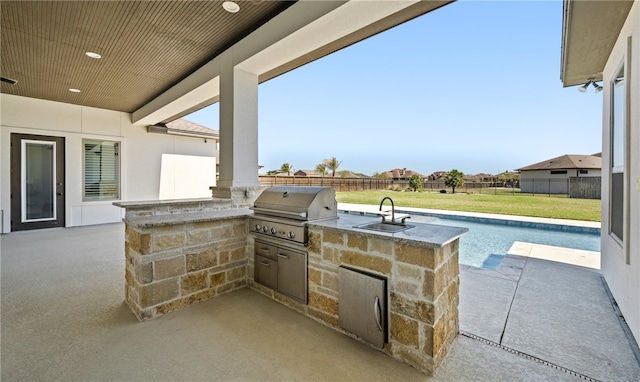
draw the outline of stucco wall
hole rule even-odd
[[[4,94],[0,96],[0,208],[3,214],[2,233],[10,232],[11,201],[10,196],[10,137],[12,133],[65,137],[66,190],[65,195],[66,211],[66,226],[78,226],[122,221],[123,211],[112,205],[113,200],[82,202],[82,183],[83,161],[82,140],[89,138],[121,142],[121,201],[155,200],[160,198],[163,154],[177,155],[186,162],[200,166],[196,173],[208,174],[205,180],[201,176],[178,177],[179,172],[165,168],[165,175],[162,181],[165,196],[174,198],[206,197],[211,195],[209,187],[215,185],[215,167],[211,168],[216,151],[216,141],[197,138],[147,133],[145,127],[131,125],[131,114]],[[193,185],[185,184],[191,180]],[[190,156],[186,161],[184,156]]]
[[[604,81],[603,142],[602,164],[603,168],[602,199],[602,247],[601,268],[607,283],[637,341],[640,340],[640,237],[638,233],[640,229],[640,106],[640,35],[640,2],[635,2],[603,72]],[[626,86],[630,89],[629,115],[630,121],[627,167],[628,177],[625,186],[628,193],[628,204],[625,208],[627,216],[627,228],[624,234],[626,242],[622,245],[609,234],[610,228],[609,213],[611,152],[610,148],[611,140],[610,122],[611,118],[611,81],[620,65],[626,58],[628,36],[632,41],[631,51],[632,63],[627,68]],[[627,264],[627,254],[630,258]]]

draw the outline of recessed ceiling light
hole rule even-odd
[[[224,1],[222,5],[225,10],[231,13],[235,13],[239,11],[240,9],[239,5],[236,3],[232,1]]]
[[[93,52],[87,51],[85,54],[89,57],[96,59],[100,59],[102,56],[100,54]]]
[[[70,92],[79,93],[81,92],[81,90],[73,88],[70,88],[69,90]]]

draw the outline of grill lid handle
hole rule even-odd
[[[302,218],[306,218],[307,216],[307,212],[294,212],[282,210],[269,209],[265,208],[254,207],[250,209],[252,209],[256,212],[269,214],[269,213]]]

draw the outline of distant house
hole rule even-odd
[[[274,176],[282,176],[303,177],[321,177],[321,174],[314,170],[292,170],[288,172],[284,171],[280,169],[275,170],[267,171],[267,175]]]
[[[320,177],[323,175],[318,172],[314,170],[298,170],[292,175],[296,176],[313,177]]]
[[[434,172],[426,178],[429,179],[427,180],[433,181],[441,179],[445,179],[443,178],[445,177],[447,172],[445,171],[438,171]]]
[[[384,178],[395,180],[409,180],[413,175],[417,175],[424,179],[427,178],[421,174],[411,170],[407,170],[405,167],[401,169],[397,168],[383,173]]]
[[[490,174],[484,173],[477,173],[479,174],[471,175],[465,175],[465,182],[488,182],[493,180],[494,176]]]
[[[569,189],[569,179],[573,177],[601,177],[602,161],[601,154],[595,154],[593,155],[565,155],[540,162],[524,167],[517,170],[520,174],[520,186],[522,192],[532,193],[568,194]]]

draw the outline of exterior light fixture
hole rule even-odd
[[[100,54],[93,52],[88,51],[84,53],[88,56],[88,57],[96,59],[100,59],[102,56]]]
[[[578,91],[582,93],[585,93],[587,91],[588,87],[592,82],[593,84],[593,79],[589,79],[586,83],[578,88]]]
[[[598,93],[602,91],[603,89],[603,87],[602,86],[597,84],[596,82],[592,82],[592,84],[595,89],[595,93]]]
[[[80,93],[81,91],[81,90],[74,88],[69,88],[69,91],[75,93]]]
[[[589,85],[593,85],[594,89],[595,89],[595,93],[599,93],[603,90],[602,86],[597,84],[594,78],[589,78],[587,82],[583,85],[578,88],[579,92],[583,93],[587,92]]]
[[[222,5],[225,10],[231,13],[235,13],[239,11],[240,10],[240,6],[236,3],[232,1],[224,1]]]

